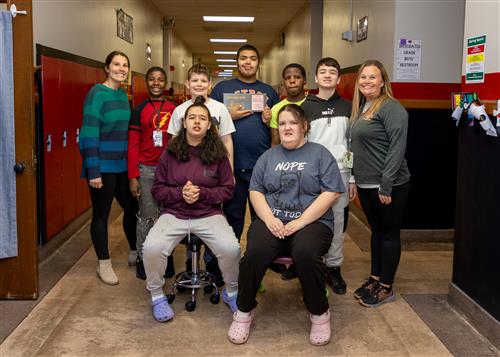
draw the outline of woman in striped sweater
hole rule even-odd
[[[129,72],[129,59],[123,52],[113,51],[106,58],[104,68],[107,74],[107,78],[104,83],[93,86],[85,98],[79,146],[83,161],[82,176],[88,180],[93,212],[91,227],[91,236],[98,260],[97,275],[104,283],[112,285],[118,284],[118,279],[112,268],[108,247],[108,237],[107,226],[113,198],[117,199],[124,212],[123,226],[131,252],[136,250],[136,222],[137,202],[130,192],[127,173],[127,153],[128,131],[130,116],[130,107],[127,95],[119,86],[126,80]]]

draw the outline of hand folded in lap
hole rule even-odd
[[[285,230],[285,236],[289,236],[304,228],[306,224],[299,218],[296,219],[291,221],[286,224],[284,228]]]
[[[281,220],[275,217],[273,217],[264,223],[266,224],[266,225],[269,231],[276,237],[280,239],[284,239],[285,237],[285,226]]]
[[[182,189],[183,198],[188,204],[192,204],[196,202],[198,200],[199,196],[200,190],[199,186],[193,185],[191,181],[188,180]]]

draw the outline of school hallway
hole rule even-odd
[[[114,286],[104,285],[96,276],[96,260],[93,248],[88,249],[41,300],[21,323],[8,336],[9,320],[27,303],[20,301],[0,301],[2,321],[0,356],[197,356],[296,356],[499,356],[498,351],[457,314],[447,303],[448,285],[451,279],[452,251],[447,247],[412,247],[404,251],[395,284],[396,301],[374,309],[362,307],[353,298],[352,293],[367,275],[370,260],[367,242],[368,230],[351,214],[349,233],[354,239],[346,235],[343,275],[349,287],[346,295],[335,295],[329,289],[329,299],[332,316],[332,340],[327,346],[316,347],[309,344],[309,318],[301,299],[301,290],[298,279],[283,282],[278,274],[268,271],[264,280],[265,293],[259,294],[257,312],[248,342],[243,345],[234,345],[227,340],[227,333],[231,320],[230,309],[224,304],[212,305],[208,296],[199,291],[196,310],[188,313],[183,307],[190,293],[177,294],[173,307],[176,314],[172,322],[158,323],[152,318],[149,293],[145,288],[145,282],[135,277],[135,268],[127,265],[128,248],[122,232],[120,215],[110,226],[110,253],[121,284]],[[61,258],[75,255],[75,250],[88,248],[89,233],[87,224],[65,245],[59,249],[41,265],[40,280],[53,280],[57,269],[64,269]],[[176,271],[180,272],[184,266],[184,247],[180,246],[175,252]]]

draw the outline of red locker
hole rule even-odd
[[[42,56],[41,60],[42,66],[43,108],[43,125],[45,145],[44,154],[44,173],[46,232],[46,236],[48,240],[61,230],[63,226],[62,179],[62,130],[59,99],[60,97],[59,74],[59,67],[60,61],[54,58]]]
[[[73,134],[76,129],[75,116],[75,108],[73,107],[74,93],[74,67],[72,63],[64,60],[60,60],[59,74],[60,90],[60,104],[61,128],[62,132],[61,136],[62,148],[62,184],[63,220],[64,227],[76,218],[76,182],[78,178],[77,173],[74,166],[74,162],[78,153],[76,146],[76,142]]]
[[[74,168],[77,174],[76,189],[76,214],[78,215],[84,212],[89,206],[89,195],[87,181],[81,178],[82,159],[78,149],[79,131],[82,123],[83,103],[86,95],[88,91],[86,66],[78,64],[74,64],[75,68],[74,73],[74,87],[73,106],[75,109],[74,120],[75,128],[72,134],[74,138],[77,154],[74,161]]]

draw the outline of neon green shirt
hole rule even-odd
[[[281,108],[288,104],[296,104],[300,106],[305,100],[306,100],[307,96],[307,94],[303,99],[297,102],[291,102],[286,98],[276,104],[271,108],[272,116],[270,122],[270,127],[276,129],[278,128],[278,114]]]

